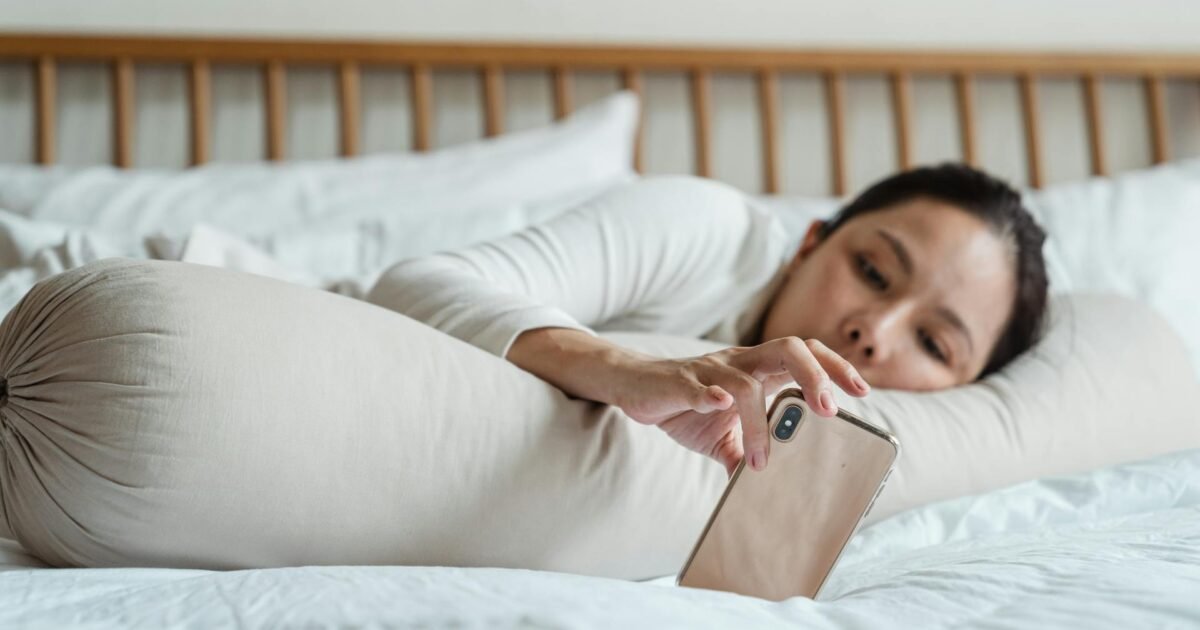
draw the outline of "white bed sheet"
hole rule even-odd
[[[410,567],[312,567],[224,572],[152,569],[53,569],[28,567],[29,558],[0,549],[0,626],[264,626],[269,625],[588,628],[651,627],[713,628],[795,626],[814,628],[944,627],[1047,628],[1200,627],[1200,449],[1107,468],[1086,474],[1039,480],[985,494],[922,507],[875,524],[856,535],[819,601],[794,598],[780,604],[723,593],[673,587],[671,578],[639,583],[545,572],[482,568]]]

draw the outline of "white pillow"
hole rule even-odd
[[[824,196],[772,195],[756,195],[749,198],[756,204],[769,210],[778,216],[791,237],[793,248],[798,246],[810,224],[816,220],[826,220],[832,217],[847,200],[840,198]]]
[[[34,221],[0,209],[0,315],[8,312],[36,282],[55,274],[105,257],[124,256],[141,258],[154,257],[142,239],[125,235],[99,233],[95,230],[45,221]]]
[[[1063,266],[1066,280],[1057,289],[1064,291],[1105,291],[1138,299],[1155,307],[1183,337],[1196,370],[1200,373],[1200,246],[1200,158],[1104,178],[1094,178],[1080,182],[1055,185],[1027,193],[1025,202],[1050,235],[1057,262]]]
[[[397,259],[461,246],[508,233],[561,211],[612,185],[633,178],[632,159],[638,104],[635,94],[623,92],[580,110],[563,121],[545,127],[424,154],[382,154],[350,159],[284,163],[212,164],[188,170],[120,170],[105,166],[44,168],[24,165],[0,166],[0,207],[35,220],[88,227],[122,235],[162,234],[179,239],[198,223],[249,239],[277,257],[283,265],[319,274],[324,279],[359,277]]]

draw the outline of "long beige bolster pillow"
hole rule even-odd
[[[725,483],[722,467],[677,445],[656,429],[635,424],[615,408],[572,398],[497,357],[394,312],[346,297],[239,272],[177,262],[106,259],[41,281],[0,324],[0,530],[52,565],[235,568],[317,564],[387,564],[521,567],[633,578],[677,571]],[[988,489],[1049,472],[1066,472],[1198,445],[1196,382],[1172,332],[1157,317],[1134,303],[1108,298],[1076,299],[1068,340],[980,385],[929,395],[879,391],[854,410],[895,430],[905,447],[899,470],[875,507],[875,519],[929,500]],[[718,347],[710,342],[658,335],[610,333],[611,338],[650,352],[681,356]]]

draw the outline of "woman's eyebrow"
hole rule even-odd
[[[893,250],[906,274],[911,275],[913,271],[913,262],[907,249],[893,234],[881,228],[877,230],[878,234],[886,240]]]

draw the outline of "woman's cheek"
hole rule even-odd
[[[838,310],[838,315],[843,316],[859,307],[871,297],[868,287],[858,279],[853,270],[847,265],[832,265],[822,277],[820,292],[828,306]]]
[[[931,369],[929,365],[923,364],[920,358],[909,355],[898,358],[892,364],[885,379],[889,382],[881,387],[914,391],[926,391],[943,389],[957,385],[953,378],[938,370]]]

